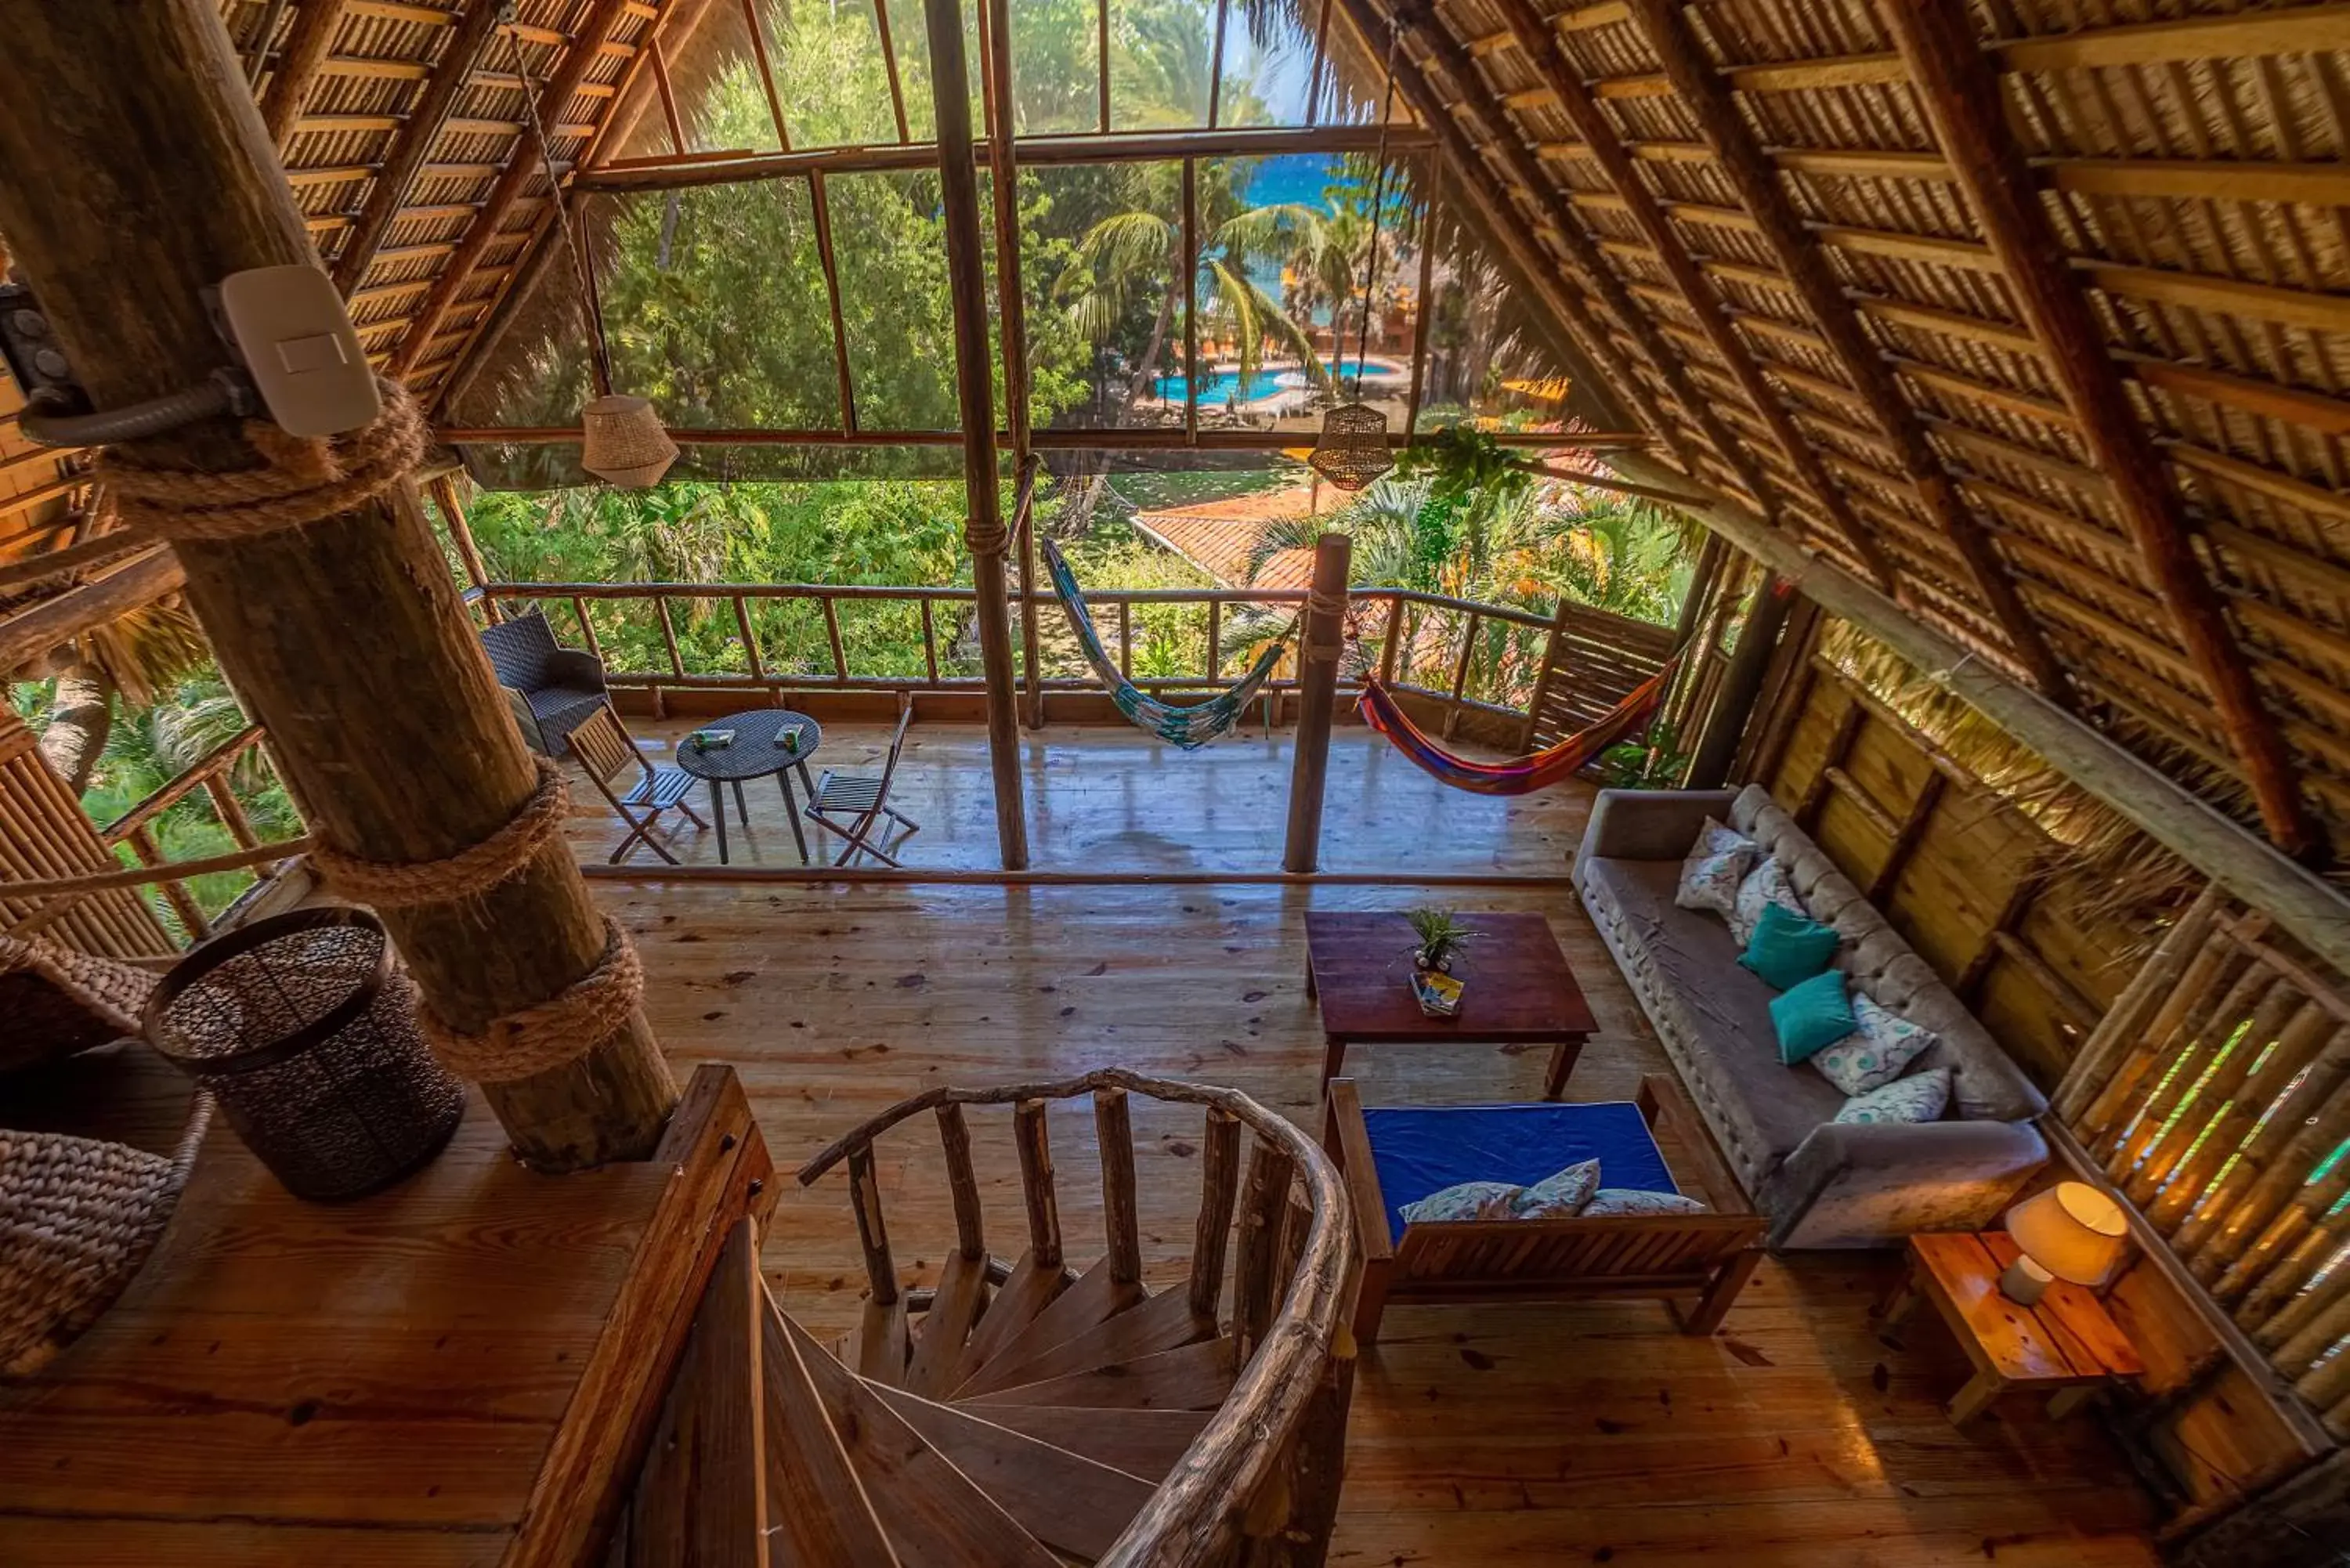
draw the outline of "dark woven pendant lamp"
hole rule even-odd
[[[1393,89],[1398,29],[1391,21],[1383,94],[1373,213],[1358,348],[1355,395],[1350,400],[1329,410],[1307,463],[1326,481],[1343,493],[1357,493],[1393,469],[1396,463],[1388,441],[1388,416],[1361,400],[1361,386],[1367,362],[1368,327],[1375,293],[1388,162],[1387,152],[1388,131],[1393,109]]]

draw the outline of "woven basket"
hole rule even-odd
[[[594,400],[582,410],[583,441],[581,467],[621,488],[648,488],[659,483],[679,455],[679,449],[667,432],[654,406],[647,399],[612,394]]]
[[[95,1323],[115,1302],[150,1256],[174,1210],[210,1121],[212,1098],[198,1092],[176,1150],[168,1157],[91,1137],[0,1130],[0,1378],[21,1378],[36,1371]]]
[[[78,951],[44,938],[0,938],[0,1074],[31,1067],[140,1033],[140,1013],[158,980],[152,973],[113,960]]]
[[[1316,472],[1336,488],[1347,493],[1358,492],[1396,466],[1388,441],[1388,421],[1385,413],[1358,401],[1332,408],[1326,416],[1324,428],[1307,461]]]

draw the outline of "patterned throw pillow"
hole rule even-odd
[[[1511,1215],[1519,1219],[1560,1219],[1576,1216],[1598,1189],[1601,1163],[1596,1158],[1576,1163],[1520,1191],[1510,1204]]]
[[[1938,1068],[1908,1077],[1898,1078],[1871,1092],[1847,1100],[1833,1120],[1838,1124],[1914,1124],[1939,1121],[1948,1105],[1952,1076],[1949,1068]]]
[[[1753,842],[1710,815],[1682,865],[1675,897],[1677,906],[1692,910],[1713,910],[1728,919],[1732,916],[1737,889],[1760,851]]]
[[[1523,1190],[1518,1185],[1500,1181],[1482,1180],[1457,1184],[1400,1207],[1399,1213],[1408,1223],[1427,1223],[1512,1218],[1512,1203]]]
[[[1629,1189],[1600,1189],[1581,1210],[1581,1217],[1597,1217],[1608,1215],[1651,1215],[1709,1212],[1708,1205],[1686,1195]]]
[[[1864,1096],[1896,1080],[1910,1064],[1937,1044],[1939,1037],[1932,1032],[1881,1006],[1856,992],[1849,997],[1856,1025],[1855,1033],[1813,1054],[1808,1060],[1846,1096]]]
[[[1795,915],[1809,917],[1790,882],[1783,867],[1773,857],[1766,857],[1758,862],[1740,884],[1729,919],[1732,932],[1742,950],[1752,940],[1764,904],[1775,903]]]

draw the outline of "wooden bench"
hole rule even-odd
[[[1375,1344],[1384,1310],[1390,1304],[1565,1301],[1605,1297],[1696,1299],[1680,1322],[1684,1332],[1702,1336],[1717,1328],[1762,1255],[1763,1218],[1753,1210],[1683,1089],[1668,1076],[1645,1075],[1635,1103],[1660,1148],[1669,1140],[1682,1153],[1684,1168],[1673,1171],[1677,1185],[1711,1205],[1711,1212],[1405,1224],[1394,1236],[1355,1081],[1338,1078],[1329,1085],[1323,1144],[1344,1172],[1363,1242],[1365,1263],[1354,1326],[1358,1344]]]

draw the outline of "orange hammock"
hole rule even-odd
[[[1417,765],[1446,784],[1474,793],[1503,796],[1527,794],[1551,786],[1577,773],[1612,745],[1638,732],[1658,711],[1681,656],[1676,652],[1657,673],[1633,690],[1616,708],[1585,729],[1537,753],[1498,763],[1477,763],[1449,752],[1409,720],[1394,695],[1374,676],[1366,675],[1358,708],[1367,724],[1386,736]]]

